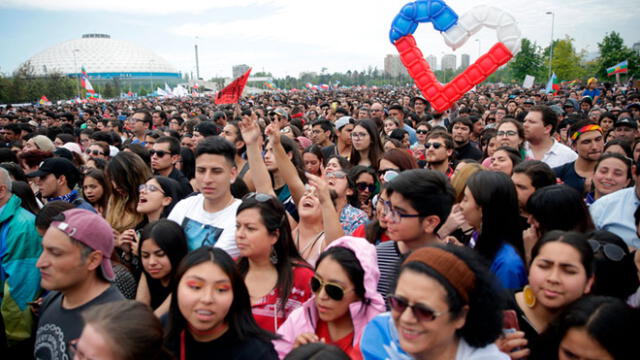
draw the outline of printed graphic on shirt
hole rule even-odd
[[[70,360],[69,356],[67,352],[67,345],[64,339],[64,333],[61,328],[54,324],[46,324],[38,329],[36,336],[36,342],[34,348],[34,355],[36,360],[45,359],[51,359]]]
[[[204,246],[214,246],[222,234],[224,229],[210,225],[201,223],[195,220],[185,217],[182,223],[182,226],[185,232],[187,238],[188,248],[189,251],[193,251]]]

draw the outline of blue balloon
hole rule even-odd
[[[431,22],[436,30],[443,32],[447,30],[457,23],[458,19],[458,15],[442,0],[420,0],[404,5],[392,22],[389,34],[390,40],[393,45],[399,38],[414,33],[419,23]]]

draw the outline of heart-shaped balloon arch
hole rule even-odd
[[[513,17],[509,14],[497,8],[481,5],[474,7],[460,18],[443,0],[419,0],[405,5],[394,19],[390,31],[390,39],[392,43],[398,50],[402,62],[424,96],[436,111],[441,112],[449,108],[468,91],[483,81],[500,67],[508,62],[520,49],[520,32]],[[446,44],[454,50],[463,45],[469,38],[483,27],[496,29],[498,41],[490,50],[445,86],[438,81],[412,36],[419,23],[431,22],[436,30],[442,33]]]

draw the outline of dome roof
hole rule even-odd
[[[149,50],[136,45],[128,41],[111,39],[110,35],[100,34],[84,34],[82,38],[64,42],[51,47],[35,55],[28,60],[34,69],[36,75],[45,75],[49,72],[58,71],[68,75],[75,75],[80,73],[80,68],[84,67],[91,78],[102,78],[107,79],[115,77],[127,78],[172,77],[181,77],[174,67],[166,61]]]

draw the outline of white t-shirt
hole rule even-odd
[[[192,251],[204,246],[213,246],[221,248],[234,258],[239,256],[235,240],[236,212],[242,200],[236,199],[228,206],[220,211],[213,213],[208,212],[204,210],[204,195],[198,194],[179,201],[174,207],[167,218],[181,225],[187,238],[188,250]]]
[[[577,153],[567,146],[553,139],[553,144],[551,148],[544,154],[541,160],[552,168],[561,166],[565,164],[576,160],[578,157]],[[524,146],[526,151],[526,156],[530,158],[530,159],[534,159],[534,155],[529,142],[527,141]]]

